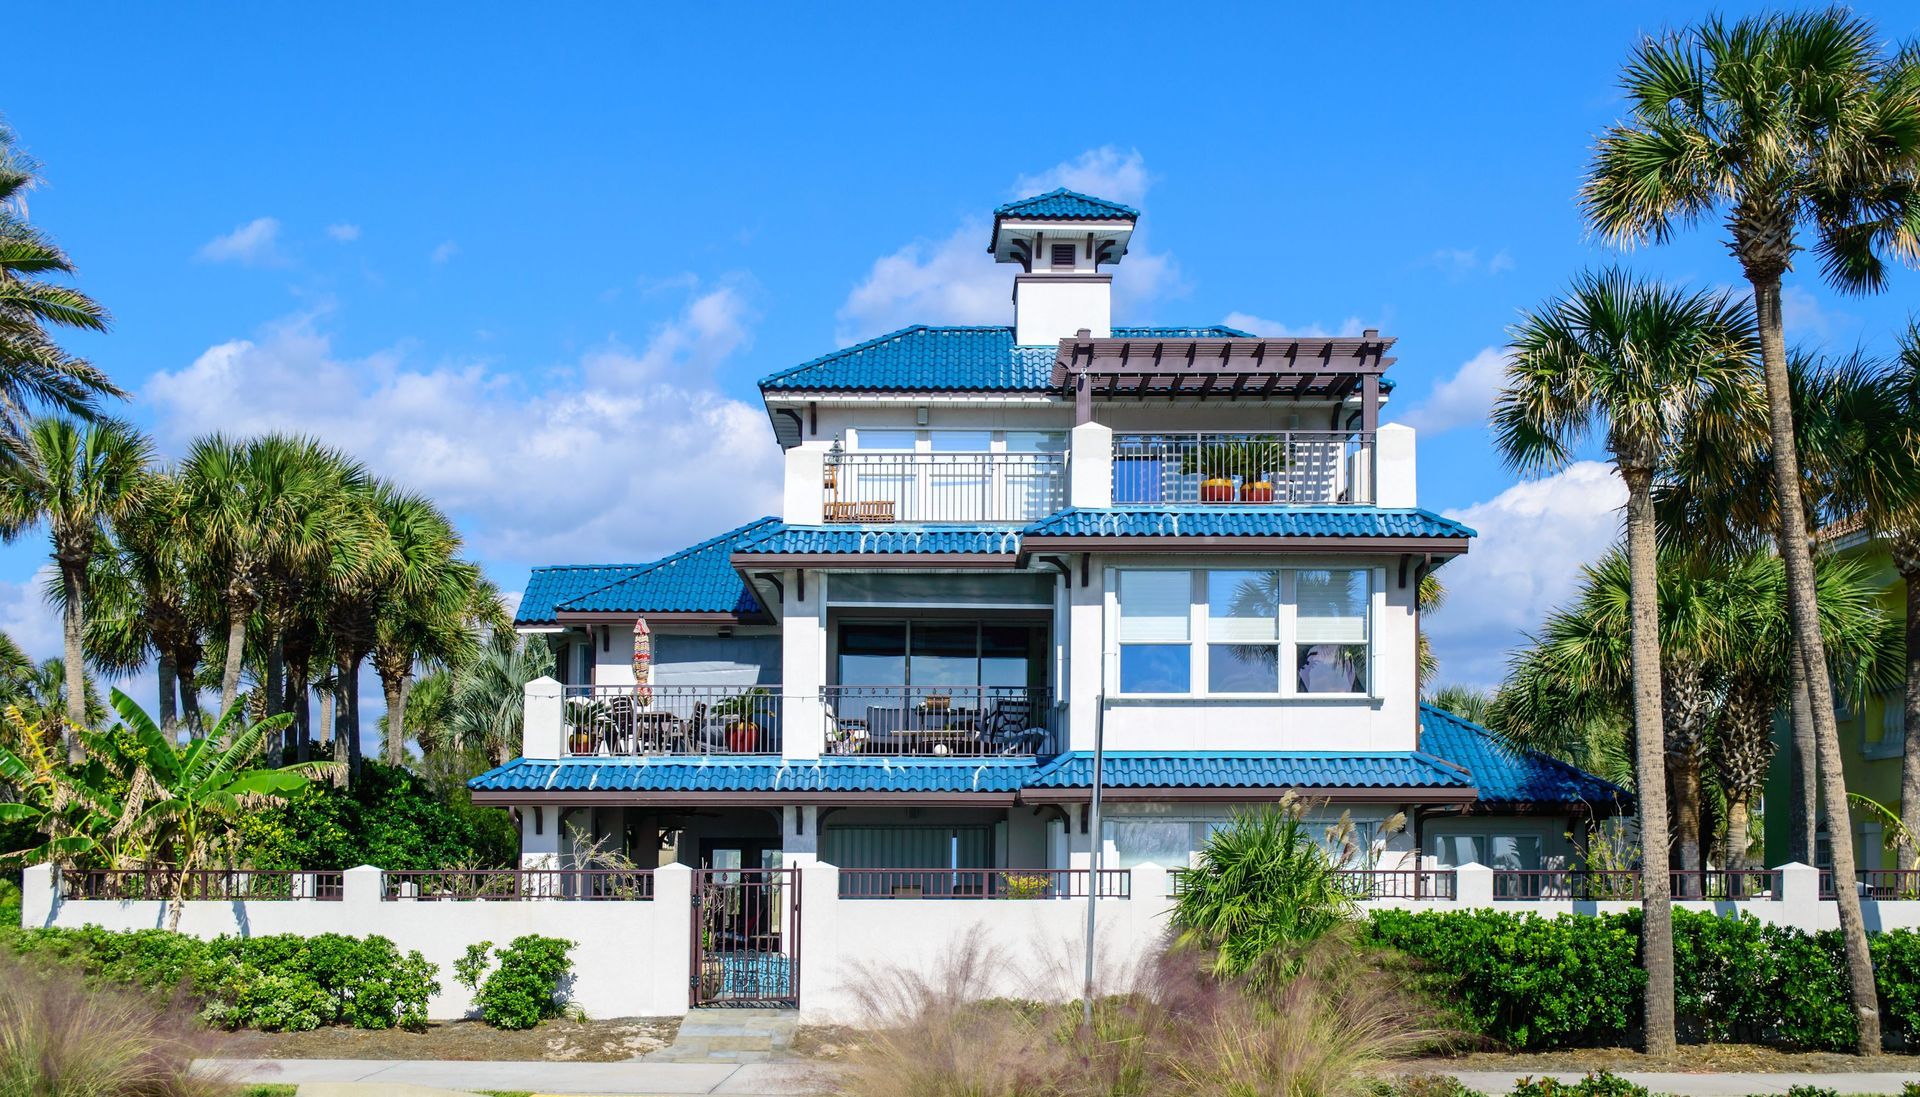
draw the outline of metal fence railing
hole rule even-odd
[[[654,873],[650,870],[606,869],[465,869],[457,870],[389,871],[383,874],[382,899],[389,900],[488,900],[559,899],[581,901],[651,901],[654,896]]]
[[[563,709],[564,749],[571,756],[727,755],[778,754],[781,749],[781,694],[779,685],[596,685],[566,687]]]
[[[1203,432],[1115,434],[1114,438],[1112,484],[1113,504],[1367,504],[1373,502],[1373,434],[1361,432],[1286,431],[1278,432]]]
[[[1050,692],[1022,687],[962,686],[830,686],[821,691],[830,752],[842,754],[979,757],[1052,755],[1064,720],[1064,707],[1055,704]]]
[[[1023,900],[1085,898],[1092,889],[1097,898],[1125,899],[1131,896],[1131,871],[1124,869],[1102,869],[1096,876],[1088,869],[941,868],[923,869],[865,868],[841,868],[839,891],[841,899],[978,899]]]
[[[304,900],[339,901],[343,895],[343,873],[336,871],[189,870],[184,876],[183,898],[187,900],[248,901]],[[60,893],[64,900],[170,900],[183,880],[179,870],[158,867],[126,870],[90,870],[62,869],[59,874]]]
[[[841,453],[828,454],[825,470],[823,518],[828,522],[1031,522],[1063,509],[1066,504],[1066,458],[1058,453]]]

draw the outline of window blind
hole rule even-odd
[[[1141,643],[1185,642],[1189,637],[1189,620],[1192,583],[1189,571],[1127,571],[1120,574],[1118,639],[1122,642]]]
[[[1366,570],[1303,571],[1296,573],[1295,594],[1297,609],[1296,640],[1303,644],[1342,643],[1359,644],[1367,642],[1369,587]]]
[[[1280,572],[1218,570],[1207,573],[1209,610],[1208,619],[1208,636],[1215,641],[1239,643],[1272,643],[1279,639]]]

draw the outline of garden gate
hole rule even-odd
[[[691,1004],[694,1008],[723,1006],[795,1008],[798,1004],[800,936],[800,891],[797,870],[790,868],[696,868],[692,892],[691,945],[692,951]]]

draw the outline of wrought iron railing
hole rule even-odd
[[[827,748],[830,753],[943,757],[1047,756],[1055,753],[1065,713],[1047,691],[1022,687],[906,686],[829,686],[821,692],[827,726]]]
[[[183,898],[195,901],[267,901],[290,900],[341,901],[343,894],[343,872],[334,871],[189,870],[184,876]],[[60,893],[65,900],[115,900],[119,901],[170,900],[183,877],[178,870],[161,867],[129,870],[88,870],[62,869],[59,873]]]
[[[1450,869],[1337,869],[1335,875],[1340,887],[1355,901],[1368,901],[1397,899],[1451,901],[1457,894],[1457,873]],[[1169,869],[1168,874],[1167,896],[1177,898],[1184,889],[1190,869]]]
[[[732,755],[778,754],[781,749],[781,691],[777,685],[600,685],[567,687],[563,707],[563,748],[569,756]]]
[[[1764,869],[1742,870],[1708,869],[1669,872],[1670,898],[1677,900],[1738,900],[1771,898],[1777,894],[1779,876],[1776,871]]]
[[[1278,432],[1200,432],[1115,434],[1111,483],[1113,504],[1264,504],[1287,505],[1369,504],[1374,500],[1371,432],[1286,431]]]
[[[388,900],[490,900],[559,899],[581,901],[651,901],[654,896],[654,876],[652,870],[607,869],[506,869],[391,871],[383,873],[382,899]]]
[[[825,469],[824,520],[830,522],[1031,522],[1065,508],[1066,502],[1066,463],[1064,455],[1049,453],[843,453],[829,453]]]
[[[1500,901],[1575,900],[1638,900],[1641,892],[1639,872],[1630,870],[1495,870],[1493,874],[1493,899]]]
[[[841,868],[839,891],[841,899],[975,899],[1022,900],[1086,898],[1092,890],[1097,898],[1125,899],[1131,896],[1131,872],[1126,869],[1101,869],[1098,873],[1085,869],[949,868],[913,869],[876,868]]]

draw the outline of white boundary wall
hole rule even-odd
[[[386,936],[404,951],[418,950],[438,967],[442,990],[428,1005],[433,1018],[465,1017],[473,1003],[452,977],[453,964],[471,944],[486,939],[500,946],[528,932],[574,940],[572,1000],[591,1017],[681,1015],[689,1004],[692,870],[676,865],[657,869],[651,901],[488,900],[484,901],[383,901],[381,870],[365,866],[345,872],[343,901],[194,901],[186,903],[180,929],[196,936],[342,933]],[[955,960],[970,949],[984,962],[971,989],[981,994],[1068,1000],[1080,996],[1087,900],[840,899],[838,868],[813,861],[800,865],[800,1016],[807,1022],[860,1021],[863,992],[889,973],[904,973],[940,986]],[[1171,905],[1166,870],[1142,865],[1132,870],[1130,897],[1097,900],[1096,980],[1105,989],[1124,987],[1164,935]],[[52,868],[38,866],[24,871],[22,925],[73,928],[91,924],[116,931],[165,927],[164,901],[59,900]],[[1677,907],[1726,915],[1745,913],[1769,923],[1813,931],[1838,927],[1836,904],[1818,897],[1818,871],[1803,865],[1783,866],[1777,897],[1738,901],[1680,901]],[[1470,864],[1457,870],[1455,900],[1379,900],[1364,907],[1442,911],[1487,908],[1546,916],[1606,914],[1633,910],[1638,903],[1559,900],[1494,901],[1494,870]],[[1868,930],[1920,929],[1920,902],[1862,899]]]

